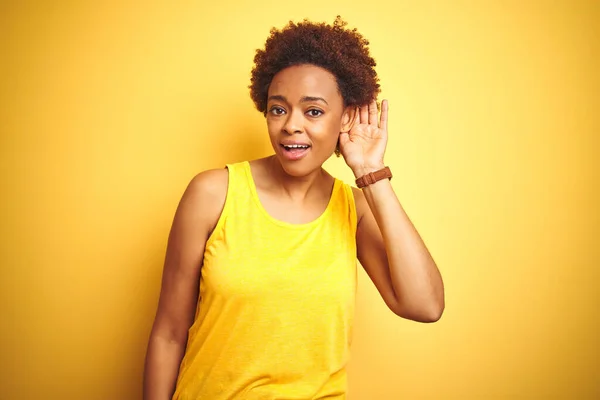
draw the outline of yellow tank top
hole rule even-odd
[[[346,365],[348,361],[356,288],[356,210],[351,187],[336,179],[328,206],[322,215],[310,223],[296,225],[277,220],[270,216],[260,203],[248,162],[228,165],[229,184],[224,208],[215,228],[206,244],[200,284],[200,291],[195,320],[189,331],[187,349],[181,364],[174,399],[181,400],[262,399],[343,399],[346,395]]]

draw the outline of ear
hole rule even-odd
[[[358,108],[355,106],[347,106],[342,114],[342,118],[340,132],[346,133],[350,131],[354,125],[358,115]]]

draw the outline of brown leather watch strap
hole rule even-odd
[[[370,185],[378,181],[386,178],[391,180],[392,176],[391,171],[389,167],[385,167],[385,168],[369,173],[360,177],[356,180],[356,184],[358,188],[362,188],[366,186]]]

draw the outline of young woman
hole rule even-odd
[[[387,135],[388,102],[382,101],[380,116],[376,102],[379,86],[374,61],[369,54],[366,40],[339,18],[331,25],[303,22],[272,31],[263,50],[257,50],[250,88],[255,105],[265,116],[274,156],[202,172],[191,181],[177,209],[169,239],[158,308],[148,347],[144,384],[144,399],[302,399],[345,398],[347,364],[355,300],[357,257],[386,303],[397,316],[428,323],[439,319],[445,306],[442,278],[427,249],[403,209],[390,184],[391,173],[384,163]],[[356,177],[359,188],[353,188],[328,174],[321,166],[335,152],[342,155]]]

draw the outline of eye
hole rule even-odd
[[[285,111],[283,108],[277,106],[273,106],[269,111],[271,114],[277,116],[282,115],[286,112]]]
[[[311,109],[307,111],[308,115],[312,117],[318,117],[322,115],[323,113],[323,111],[316,109]]]

